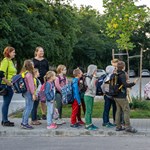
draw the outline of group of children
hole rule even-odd
[[[47,129],[56,129],[58,126],[66,123],[62,118],[62,110],[63,106],[62,101],[62,96],[61,89],[69,82],[66,76],[67,68],[63,65],[59,65],[57,68],[57,74],[53,71],[48,71],[47,67],[47,72],[44,77],[41,78],[41,73],[43,73],[41,66],[41,61],[48,66],[48,64],[43,58],[44,53],[42,47],[38,48],[39,53],[42,57],[39,64],[39,70],[35,67],[37,66],[34,60],[25,60],[21,73],[25,76],[24,78],[27,90],[23,95],[25,99],[25,108],[22,117],[21,128],[26,129],[33,129],[33,125],[40,125],[41,123],[38,119],[37,114],[39,102],[41,101],[40,96],[41,89],[44,87],[44,92],[45,98],[43,101],[43,107],[45,102],[47,106],[47,115],[43,117],[47,119]],[[110,76],[114,73],[118,75],[118,83],[120,87],[119,92],[115,97],[110,95],[106,93],[106,90],[104,90],[104,102],[103,123],[102,125],[106,127],[112,127],[116,126],[116,131],[120,131],[125,130],[134,133],[138,131],[130,126],[129,108],[129,104],[128,100],[131,101],[129,94],[127,89],[135,85],[137,81],[136,79],[133,83],[129,83],[127,73],[125,73],[125,64],[123,61],[113,60],[111,65],[106,67],[106,77],[104,81],[106,83],[110,80]],[[72,86],[74,100],[72,104],[72,110],[70,122],[70,127],[75,128],[84,125],[87,130],[96,130],[99,128],[92,123],[92,114],[93,110],[94,98],[96,96],[97,70],[97,65],[89,65],[87,69],[86,75],[83,74],[82,70],[78,68],[72,71],[74,77],[71,82]],[[11,79],[16,72],[14,65],[12,65],[12,60],[15,56],[15,49],[12,47],[6,47],[4,51],[4,57],[5,57],[1,63],[1,69],[3,74],[5,73],[6,75],[1,75],[2,80],[7,84],[7,94],[3,96],[4,102],[3,100],[2,115],[2,120],[1,124],[4,126],[14,126],[14,123],[8,120],[8,108],[11,101],[13,95]],[[113,118],[114,122],[110,124],[109,117],[109,113],[111,105],[113,105]],[[56,107],[58,112],[59,116],[55,121],[53,120],[55,107]],[[81,117],[81,105],[85,116],[85,123]],[[31,113],[31,123],[29,123],[29,117]],[[124,127],[121,125],[124,124]]]

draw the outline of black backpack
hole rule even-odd
[[[106,74],[104,74],[98,78],[96,85],[96,95],[100,96],[104,95],[102,88],[103,82],[104,84],[104,79],[106,78]]]
[[[110,80],[106,83],[110,86],[108,86],[108,91],[106,91],[106,95],[113,96],[117,96],[119,92],[123,86],[124,85],[119,85],[118,80],[118,78],[119,74],[115,73],[114,73],[110,76]]]

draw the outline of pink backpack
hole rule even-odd
[[[46,98],[44,90],[45,90],[45,82],[41,87],[40,92],[39,90],[38,96],[41,102],[46,102]]]
[[[146,100],[150,100],[150,82],[149,82],[145,85],[144,90],[144,97]]]

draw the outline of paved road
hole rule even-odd
[[[22,98],[21,94],[14,94],[12,101],[10,105],[9,114],[19,109],[24,107],[25,102],[23,96]],[[131,93],[131,94],[133,97],[137,97],[139,94],[139,82],[132,88]],[[142,81],[142,89],[144,88],[144,85],[150,81],[150,78],[143,78]],[[0,96],[0,107],[1,109],[2,101],[2,96]],[[131,80],[131,82],[135,79],[133,78],[129,79]],[[142,96],[144,95],[143,90],[142,91]],[[0,119],[1,117],[1,112],[0,114]]]
[[[3,150],[50,150],[149,150],[150,144],[150,138],[148,137],[134,137],[130,136],[124,137],[116,137],[110,136],[112,137],[13,137],[9,138],[9,137],[0,138],[0,149]]]

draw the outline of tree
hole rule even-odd
[[[144,26],[144,22],[146,17],[147,17],[147,11],[146,13],[147,8],[144,6],[136,6],[134,2],[139,0],[103,0],[104,8],[105,8],[105,12],[107,15],[107,21],[106,19],[107,27],[107,32],[108,36],[112,37],[117,37],[116,43],[117,41],[118,47],[122,50],[132,50],[134,46],[130,39],[133,33],[133,31],[138,30]]]

